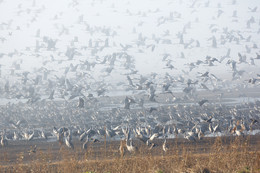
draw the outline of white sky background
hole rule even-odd
[[[0,38],[6,39],[2,43],[0,39],[0,53],[8,54],[15,51],[20,52],[12,57],[6,55],[0,58],[0,63],[2,66],[2,77],[6,79],[11,79],[10,72],[13,63],[22,60],[21,67],[21,71],[32,71],[43,66],[51,70],[55,70],[55,75],[62,75],[65,67],[71,64],[77,64],[86,59],[91,62],[97,61],[96,55],[102,61],[105,55],[122,51],[120,44],[125,45],[132,45],[133,47],[128,49],[127,53],[134,57],[136,70],[138,70],[138,74],[147,74],[155,72],[163,76],[166,72],[172,75],[177,75],[182,74],[181,70],[189,71],[189,67],[185,64],[200,60],[204,61],[207,55],[220,59],[225,56],[228,49],[231,48],[231,57],[225,60],[220,64],[215,61],[216,66],[212,67],[202,65],[191,72],[190,76],[196,77],[198,72],[203,73],[207,71],[223,78],[230,79],[232,75],[231,67],[225,64],[228,59],[238,60],[238,52],[247,57],[247,61],[250,62],[250,58],[256,58],[256,53],[260,53],[259,48],[252,48],[254,43],[260,48],[260,0],[237,0],[235,5],[232,5],[233,0],[218,0],[210,1],[209,7],[205,7],[206,0],[198,0],[195,4],[193,8],[190,7],[194,0],[162,0],[158,1],[154,0],[108,0],[98,1],[80,0],[76,1],[66,0],[0,0]],[[229,31],[233,30],[236,37],[239,37],[237,33],[239,33],[245,38],[252,36],[250,42],[240,39],[239,45],[234,41],[228,42],[224,45],[220,44],[220,38],[226,26]],[[51,54],[57,60],[67,60],[65,53],[68,47],[74,47],[83,55],[77,55],[72,61],[60,63],[53,62],[43,65],[44,61],[51,60]],[[255,66],[243,64],[237,66],[238,70],[246,70],[245,79],[260,73],[260,60],[255,60]],[[112,77],[104,79],[111,82],[112,79],[119,83],[121,79],[127,80],[123,74],[129,71],[123,69],[122,64],[117,62],[111,74]],[[39,52],[34,52],[37,39],[44,47],[43,37],[47,37],[54,40],[57,39],[56,50],[47,51],[45,47],[41,48]],[[102,46],[108,37],[110,47],[105,49],[94,56],[91,56],[91,48],[88,48],[89,39],[92,39],[94,45],[98,40]],[[191,27],[186,29],[186,33],[184,36],[184,42],[187,43],[193,38],[195,41],[192,45],[185,49],[183,45],[178,44],[179,40],[176,34],[183,31],[183,27],[190,22]],[[97,80],[102,80],[104,75],[102,70],[108,66],[97,65],[92,72]],[[166,62],[161,61],[165,52],[173,55],[167,59],[172,59],[172,64],[176,69],[171,70],[165,68]],[[118,34],[113,37],[107,36],[97,28],[109,28]],[[153,38],[153,36],[163,39],[170,39],[173,44],[156,44]],[[145,46],[137,47],[136,42],[140,33],[146,38]],[[158,21],[164,18],[169,18],[172,11],[174,19],[158,26]],[[217,38],[218,48],[212,48],[210,39],[213,35]],[[248,29],[246,23],[253,16],[255,21]],[[146,46],[150,44],[155,44],[154,52]],[[88,24],[94,31],[92,34],[86,30]],[[250,12],[249,8],[258,7],[256,12]],[[251,47],[251,52],[247,54],[245,46]],[[61,34],[62,28],[68,29],[68,34],[65,33]],[[237,11],[237,18],[232,17],[234,9]],[[222,10],[223,14],[218,18],[218,10]],[[36,37],[36,32],[40,28],[40,37]],[[79,17],[83,14],[83,21],[79,23]],[[74,37],[78,37],[78,42],[73,43]],[[200,42],[200,47],[196,47],[196,40]],[[185,59],[181,59],[181,52],[185,54]],[[166,30],[170,31],[168,36],[164,36]],[[82,50],[81,46],[87,46],[87,50]],[[216,29],[216,32],[212,32],[211,29]],[[135,27],[136,33],[132,33]],[[18,26],[21,30],[16,30]],[[177,17],[179,13],[181,17]],[[214,24],[212,28],[209,27]]]

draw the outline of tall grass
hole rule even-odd
[[[64,146],[60,149],[58,159],[55,160],[50,150],[43,152],[39,149],[33,156],[33,161],[27,163],[25,159],[26,153],[18,153],[16,163],[0,166],[0,172],[60,172],[64,173],[79,172],[83,173],[90,172],[141,172],[162,173],[174,172],[178,173],[183,172],[196,172],[200,173],[219,172],[254,173],[260,172],[260,143],[252,145],[250,145],[250,138],[236,138],[227,142],[223,142],[223,138],[218,137],[212,142],[205,143],[203,148],[199,147],[195,143],[191,145],[179,145],[177,143],[169,147],[168,153],[163,152],[160,145],[152,150],[148,150],[145,145],[140,145],[137,153],[129,153],[124,147],[124,154],[120,153],[119,148],[120,144],[118,145],[107,142],[101,147],[97,148],[91,145],[86,152],[81,149],[69,150]],[[121,142],[121,146],[125,143]],[[8,156],[3,157],[8,158]]]

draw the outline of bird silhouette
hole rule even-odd
[[[79,101],[77,107],[80,108],[84,108],[84,99],[80,97],[79,96]]]

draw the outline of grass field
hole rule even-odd
[[[169,150],[165,153],[161,147],[162,140],[157,141],[158,146],[151,150],[150,150],[143,144],[137,141],[138,150],[134,153],[129,153],[124,147],[124,152],[120,154],[119,149],[120,142],[115,143],[103,142],[98,145],[93,144],[89,145],[88,149],[84,151],[77,146],[73,151],[63,146],[60,147],[58,152],[54,153],[51,149],[47,150],[42,150],[38,148],[36,153],[31,153],[29,154],[24,152],[16,153],[16,160],[11,162],[8,159],[10,158],[8,153],[4,151],[1,151],[1,163],[9,163],[0,165],[0,172],[51,172],[72,173],[76,172],[85,173],[100,172],[104,173],[113,172],[149,172],[153,173],[184,172],[199,172],[203,173],[214,172],[228,172],[247,173],[251,172],[255,173],[260,172],[260,145],[259,136],[249,136],[247,137],[228,137],[204,139],[204,142],[197,142],[193,143],[175,140],[169,142]],[[31,160],[26,159],[28,156]]]

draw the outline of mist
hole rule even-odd
[[[104,135],[113,140],[125,139],[128,146],[133,139],[140,139],[150,144],[154,138],[162,139],[183,138],[194,141],[200,140],[200,133],[207,137],[254,135],[259,133],[260,85],[260,0],[163,0],[159,1],[153,0],[43,0],[0,0],[0,119],[1,140],[13,141],[25,140],[35,142],[40,139],[46,142],[64,142],[71,150],[75,140],[80,139],[79,143],[88,136],[86,143],[89,139],[104,140]],[[21,137],[14,137],[19,133]]]

